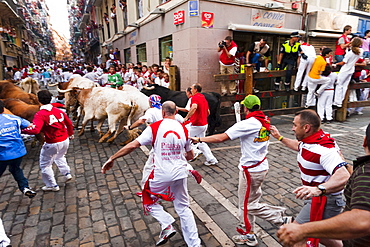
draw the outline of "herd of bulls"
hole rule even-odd
[[[149,107],[148,95],[157,94],[161,96],[163,101],[172,100],[180,107],[184,107],[188,99],[185,92],[175,91],[170,90],[161,86],[155,85],[146,88],[141,91],[129,85],[125,85],[122,90],[117,90],[112,88],[102,87],[90,80],[81,76],[77,76],[64,83],[49,84],[48,87],[57,86],[59,93],[63,93],[65,98],[65,105],[67,114],[72,115],[75,121],[75,128],[78,128],[80,117],[83,115],[82,126],[78,134],[82,135],[88,122],[91,121],[92,131],[93,129],[93,121],[98,120],[97,129],[101,137],[98,142],[113,142],[117,136],[125,130],[123,126],[131,124],[141,117]],[[9,113],[19,116],[32,122],[34,114],[39,111],[40,107],[36,94],[39,89],[38,83],[31,78],[27,78],[21,81],[19,87],[10,81],[0,81],[0,97]],[[217,93],[204,93],[210,108],[210,115],[208,119],[209,125],[209,132],[212,134],[217,126],[219,126],[221,120],[219,112],[220,110],[220,95]],[[138,130],[132,130],[127,133],[129,139],[120,145],[124,145],[130,141],[138,135]],[[108,131],[104,134],[101,128],[106,118],[108,121]],[[35,137],[41,142],[43,142],[43,135]]]

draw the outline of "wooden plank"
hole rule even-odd
[[[357,84],[352,84],[350,85],[350,89],[359,89],[366,88],[370,88],[370,83],[355,83]]]
[[[370,106],[370,101],[354,101],[356,102],[351,102],[347,103],[347,108],[352,108],[359,107]]]
[[[247,96],[248,95],[253,93],[253,67],[251,66],[246,66],[245,69],[245,74],[244,91]]]
[[[291,108],[274,109],[270,110],[262,110],[267,116],[272,117],[278,115],[294,114],[295,113],[301,110],[306,109],[307,108],[301,107],[293,107]]]
[[[253,74],[255,80],[256,79],[272,78],[279,77],[284,77],[286,75],[286,71],[284,70],[272,70],[268,72],[258,72]],[[296,75],[297,70],[293,70],[292,75]]]
[[[260,92],[256,94],[259,98],[269,98],[281,96],[299,95],[307,94],[305,92],[299,91],[290,90],[289,92],[283,91],[278,91],[272,90],[270,91],[260,91]]]
[[[340,108],[336,111],[335,115],[335,119],[338,121],[342,122],[346,120],[347,114],[347,106],[349,97],[350,89],[349,91],[350,85],[348,85],[348,86],[345,97],[342,104],[342,108]]]
[[[225,81],[240,80],[245,80],[245,73],[239,73],[237,74],[222,74],[214,75],[214,81],[217,82]]]

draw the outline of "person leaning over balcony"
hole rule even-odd
[[[231,36],[227,36],[224,40],[218,43],[218,52],[221,52],[219,60],[220,66],[220,74],[233,74],[234,72],[235,59],[235,55],[237,51],[237,46],[235,42],[233,40]],[[237,90],[235,81],[232,81],[228,82],[221,82],[221,94],[224,95],[228,94],[228,90],[231,94],[236,94]]]

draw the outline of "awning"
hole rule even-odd
[[[278,34],[289,35],[293,32],[297,32],[298,31],[300,35],[305,35],[305,31],[301,30],[292,29],[282,28],[271,28],[265,27],[255,26],[240,24],[229,24],[228,27],[229,30],[238,31],[243,31],[254,32],[263,33]]]
[[[2,17],[11,19],[12,24],[18,25],[16,24],[23,24],[24,22],[23,20],[15,11],[9,4],[7,1],[0,1],[0,12],[2,16]]]

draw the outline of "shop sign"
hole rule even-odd
[[[207,28],[211,28],[213,27],[214,19],[214,13],[208,12],[202,12],[202,27]]]
[[[198,0],[194,0],[196,1],[189,1],[189,16],[199,16],[199,4]]]
[[[177,25],[184,24],[185,20],[185,11],[183,10],[181,10],[174,13],[174,25]]]
[[[272,28],[283,28],[285,23],[285,13],[270,11],[261,10],[257,9],[253,9],[252,11],[251,24],[252,26],[256,26]]]

